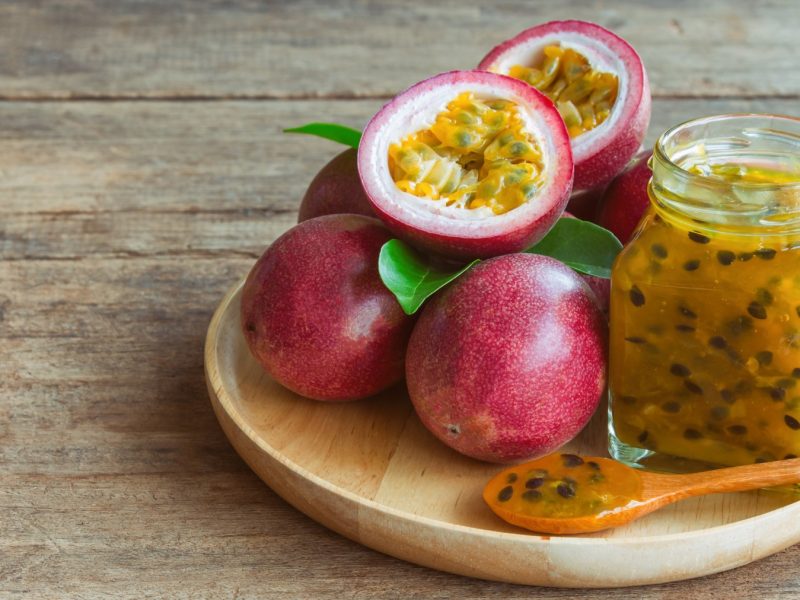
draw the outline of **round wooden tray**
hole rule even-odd
[[[271,380],[251,357],[239,328],[240,283],[226,295],[210,323],[205,346],[206,379],[214,411],[235,449],[263,481],[297,509],[340,534],[376,550],[421,565],[468,576],[524,584],[564,587],[613,587],[681,580],[726,570],[757,560],[800,541],[800,503],[773,491],[708,496],[680,502],[620,529],[583,536],[539,536],[504,523],[491,512],[481,498],[482,487],[502,467],[465,458],[443,445],[421,426],[401,386],[374,398],[350,403],[328,404],[299,397]],[[583,454],[606,455],[605,414],[603,409],[569,448]]]

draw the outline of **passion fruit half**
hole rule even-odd
[[[543,237],[562,213],[571,193],[573,172],[572,154],[565,124],[551,102],[541,93],[521,81],[506,76],[478,71],[454,71],[435,76],[407,89],[384,106],[366,126],[358,151],[358,169],[364,189],[376,213],[396,235],[423,250],[458,259],[495,256],[525,249]]]
[[[541,91],[553,101],[566,124],[571,138],[575,167],[574,190],[579,191],[595,189],[608,183],[620,172],[639,149],[649,124],[651,109],[651,99],[648,80],[644,66],[638,54],[626,41],[610,31],[594,23],[574,20],[549,22],[528,29],[494,48],[479,64],[479,69],[508,75],[523,81]]]

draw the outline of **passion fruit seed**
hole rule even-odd
[[[707,244],[710,242],[710,238],[697,232],[691,231],[688,233],[688,237],[693,241],[700,244]]]
[[[390,146],[389,151],[389,170],[399,190],[424,198],[436,201],[442,200],[447,206],[470,209],[486,207],[496,214],[503,214],[531,200],[543,182],[542,152],[537,141],[526,132],[516,104],[506,100],[480,100],[469,92],[463,92],[450,102],[445,110],[437,115],[435,121],[429,129],[419,131]]]
[[[632,304],[637,307],[640,307],[644,305],[646,300],[644,295],[638,287],[639,286],[633,285],[629,292],[629,296]]]
[[[732,264],[736,260],[736,256],[733,252],[725,250],[721,250],[717,252],[717,258],[718,262],[724,266],[728,266]]]
[[[690,369],[686,366],[682,364],[678,363],[673,363],[670,368],[670,372],[674,375],[680,377],[687,377],[691,375]]]
[[[542,57],[539,63],[530,67],[519,65],[512,66],[509,71],[510,76],[523,81],[536,88],[546,95],[554,102],[566,125],[571,139],[595,128],[607,119],[617,98],[619,83],[618,77],[611,73],[603,72],[593,69],[587,58],[573,49],[555,45],[549,45],[544,48]]]
[[[498,494],[498,500],[503,502],[507,501],[512,497],[513,493],[513,489],[510,485],[502,488]]]
[[[540,487],[544,484],[545,478],[543,477],[534,477],[526,480],[525,487],[528,489],[535,489]]]
[[[562,454],[561,457],[563,463],[565,467],[575,467],[583,464],[583,460],[580,456],[572,454]]]
[[[723,349],[727,347],[727,342],[724,337],[720,336],[712,336],[707,343],[713,347],[719,349]]]
[[[564,481],[564,482],[558,484],[556,490],[559,495],[564,498],[571,498],[575,497],[576,493],[576,484],[573,482],[568,482]]]
[[[693,260],[689,260],[684,263],[683,268],[687,271],[693,271],[697,270],[700,266],[700,261],[695,259],[691,259]]]
[[[770,351],[760,351],[755,354],[755,358],[757,362],[758,362],[760,366],[765,367],[769,366],[772,362],[773,358],[773,353]]]
[[[684,379],[684,387],[692,393],[695,394],[700,395],[704,394],[702,388],[697,384],[689,379]]]

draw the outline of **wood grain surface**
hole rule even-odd
[[[228,445],[214,417],[203,385],[202,340],[215,304],[274,238],[294,223],[298,200],[315,172],[338,150],[329,142],[280,134],[281,127],[319,118],[360,126],[393,92],[436,71],[472,66],[491,46],[528,25],[560,16],[596,20],[628,38],[644,56],[656,97],[649,141],[679,119],[731,110],[776,111],[798,115],[800,76],[795,64],[800,51],[800,4],[774,1],[634,2],[318,2],[71,0],[6,0],[0,4],[0,598],[570,598],[584,593],[488,583],[422,568],[379,554],[334,534],[288,506],[254,476]],[[800,597],[800,548],[794,548],[731,572],[682,583],[595,593],[600,598]]]

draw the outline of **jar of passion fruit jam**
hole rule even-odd
[[[800,119],[763,115],[721,115],[684,123],[662,134],[651,160],[650,207],[633,237],[618,257],[612,272],[609,395],[610,452],[614,458],[628,464],[673,471],[692,471],[716,466],[754,463],[800,456]]]

